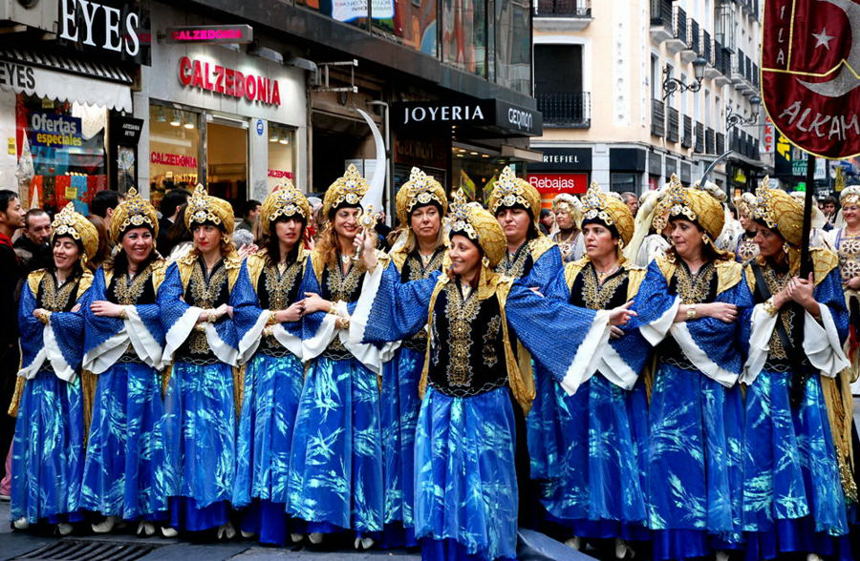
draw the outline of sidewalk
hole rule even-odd
[[[236,540],[224,543],[198,544],[176,539],[152,538],[138,538],[131,534],[72,536],[61,538],[38,536],[23,532],[12,532],[9,522],[9,502],[1,502],[0,507],[0,560],[26,559],[28,554],[46,546],[58,544],[68,548],[65,553],[58,548],[35,558],[41,560],[60,561],[64,559],[78,559],[82,561],[94,557],[90,554],[82,555],[81,548],[94,548],[108,544],[112,545],[113,553],[100,559],[107,561],[117,561],[129,559],[136,561],[191,561],[195,560],[216,561],[232,560],[239,561],[274,561],[279,560],[302,561],[381,561],[388,559],[399,561],[420,561],[420,554],[406,552],[402,550],[358,552],[354,551],[320,552],[303,550],[295,551],[285,548],[264,547],[252,541]],[[77,557],[73,557],[73,549],[77,551]],[[147,548],[151,551],[140,556]]]

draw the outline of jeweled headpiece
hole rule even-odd
[[[541,195],[528,181],[517,177],[511,165],[505,167],[494,185],[490,196],[488,206],[491,213],[495,216],[501,209],[520,206],[530,212],[534,221],[539,219],[541,207]]]
[[[74,210],[74,204],[70,201],[60,212],[56,214],[52,223],[52,244],[57,237],[67,236],[80,242],[83,247],[84,255],[88,258],[92,257],[96,254],[99,245],[98,232],[95,226],[82,215]]]
[[[323,204],[323,212],[325,216],[329,216],[343,206],[360,207],[362,199],[369,189],[369,185],[353,164],[350,164],[343,176],[339,177],[335,182],[330,185],[325,194]]]
[[[398,219],[402,225],[407,225],[409,215],[414,208],[434,203],[438,204],[443,215],[447,212],[448,203],[444,188],[435,178],[426,174],[417,167],[413,167],[408,181],[402,185],[396,196],[396,206]]]
[[[603,192],[597,182],[592,182],[588,190],[581,198],[582,208],[582,224],[589,222],[597,221],[610,228],[614,228],[625,245],[630,242],[634,231],[634,219],[629,207],[621,201]]]
[[[803,218],[803,204],[781,189],[775,189],[769,188],[769,178],[765,177],[760,183],[756,193],[756,201],[753,211],[753,218],[762,223],[770,229],[775,231],[787,242],[796,247],[800,246],[802,240]]]
[[[851,185],[843,189],[840,194],[840,202],[841,206],[852,205],[856,205],[860,204],[860,185]]]
[[[209,195],[202,184],[198,184],[188,201],[185,216],[186,227],[193,230],[193,225],[209,223],[222,228],[226,234],[232,235],[235,221],[232,207],[226,200]]]
[[[725,216],[720,202],[706,191],[697,187],[684,187],[677,176],[673,173],[666,193],[657,210],[653,223],[654,228],[659,232],[663,230],[670,218],[682,218],[698,224],[705,232],[712,242],[717,239],[722,231],[725,220]]]
[[[266,197],[261,206],[261,223],[264,234],[270,235],[271,223],[282,217],[301,217],[306,223],[311,214],[310,204],[305,196],[288,179],[285,184],[276,186],[275,190]]]
[[[504,232],[494,216],[477,202],[467,202],[465,195],[459,190],[453,195],[449,213],[450,227],[450,235],[463,234],[480,246],[487,260],[489,268],[494,268],[504,256],[507,244]]]
[[[146,200],[140,197],[136,189],[132,187],[127,193],[124,201],[115,208],[110,222],[110,237],[117,244],[125,231],[132,228],[147,227],[152,231],[153,236],[157,237],[159,230],[158,218],[155,208]]]
[[[753,193],[745,192],[740,196],[735,198],[734,204],[739,213],[741,213],[749,217],[752,217],[752,213],[756,202],[756,197]]]

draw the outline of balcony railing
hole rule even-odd
[[[651,134],[658,137],[663,137],[665,133],[665,116],[664,101],[657,99],[652,99],[652,111],[651,130]]]
[[[705,131],[705,153],[710,154],[715,154],[715,133],[714,129],[708,128]]]
[[[699,23],[695,20],[691,18],[689,25],[690,33],[688,40],[688,45],[692,51],[698,54],[702,53],[701,52],[700,31]]]
[[[717,132],[715,136],[715,154],[723,154],[725,151],[725,134]]]
[[[681,143],[683,148],[691,148],[693,145],[693,140],[692,119],[688,116],[683,116],[683,134]]]
[[[537,0],[535,8],[535,15],[538,17],[591,17],[591,0]]]
[[[694,151],[697,153],[704,153],[704,125],[700,122],[696,122],[694,139],[695,145]]]
[[[712,42],[710,34],[706,31],[702,30],[702,55],[705,60],[709,63],[713,65],[714,61],[712,57]]]
[[[678,142],[679,138],[679,113],[677,109],[669,107],[667,113],[667,119],[666,138],[668,142]]]
[[[688,28],[687,22],[688,22],[685,10],[680,7],[676,7],[674,18],[674,37],[686,43],[687,42]]]
[[[672,8],[673,4],[672,0],[651,0],[650,7],[651,26],[663,26],[670,30],[672,26]]]
[[[758,160],[759,158],[758,144],[755,138],[748,134],[743,132],[734,132],[731,137],[731,149],[736,152],[750,159]]]
[[[535,96],[538,110],[543,113],[543,122],[545,126],[560,128],[590,128],[591,115],[590,92],[571,92],[569,93],[553,93],[539,94]]]

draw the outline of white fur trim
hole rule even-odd
[[[601,310],[596,312],[595,316],[589,329],[579,347],[564,377],[560,383],[562,387],[568,395],[573,395],[581,384],[592,376],[600,363],[602,352],[608,341],[610,334],[610,328],[609,324],[610,312],[606,310]]]
[[[162,360],[163,350],[161,346],[153,337],[140,317],[135,306],[131,305],[125,307],[127,317],[124,321],[125,327],[133,347],[137,355],[144,363],[153,368],[158,369],[162,368]]]
[[[203,309],[192,305],[183,314],[170,328],[166,334],[165,338],[166,342],[162,357],[164,364],[171,362],[175,352],[186,340],[195,326]]]
[[[728,388],[733,386],[737,381],[739,375],[731,372],[721,367],[711,360],[704,351],[695,342],[685,322],[677,322],[671,327],[670,332],[686,357],[695,367],[705,375],[724,386]]]
[[[644,338],[648,341],[651,346],[655,346],[662,342],[671,329],[681,302],[677,295],[672,305],[658,318],[654,321],[648,324],[644,324],[640,326],[640,332]]]

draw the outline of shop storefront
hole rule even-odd
[[[537,188],[541,195],[544,208],[551,208],[553,198],[560,193],[581,194],[586,192],[589,182],[592,166],[592,148],[554,147],[535,147],[543,153],[542,161],[529,164],[527,177],[530,183]]]
[[[89,19],[82,23],[75,11],[77,7],[60,3],[55,40],[39,40],[36,35],[10,35],[0,40],[0,137],[5,140],[6,150],[0,153],[0,188],[18,190],[24,207],[38,206],[53,212],[72,201],[79,212],[89,215],[89,204],[97,191],[116,187],[121,165],[134,170],[136,154],[121,149],[117,143],[123,134],[111,132],[112,124],[132,113],[132,86],[138,64],[148,62],[148,46],[144,44],[139,26],[143,15],[133,3],[125,6],[122,32],[105,25],[103,5],[93,1]],[[100,38],[99,42],[89,41],[90,36]],[[126,172],[123,182],[128,183],[130,178]]]
[[[216,26],[210,26],[206,34],[189,27],[178,31],[168,26],[171,21],[180,21],[173,10],[165,8],[153,13],[153,28],[158,30],[162,39],[152,47],[152,68],[144,71],[142,91],[135,98],[135,115],[146,121],[141,141],[142,159],[140,169],[141,183],[156,204],[166,191],[174,187],[193,188],[198,182],[206,184],[212,194],[227,199],[236,206],[249,199],[262,199],[278,184],[289,178],[302,189],[306,188],[304,162],[307,105],[303,72],[261,55],[244,45],[223,45]],[[241,41],[250,42],[253,32],[245,27]]]

